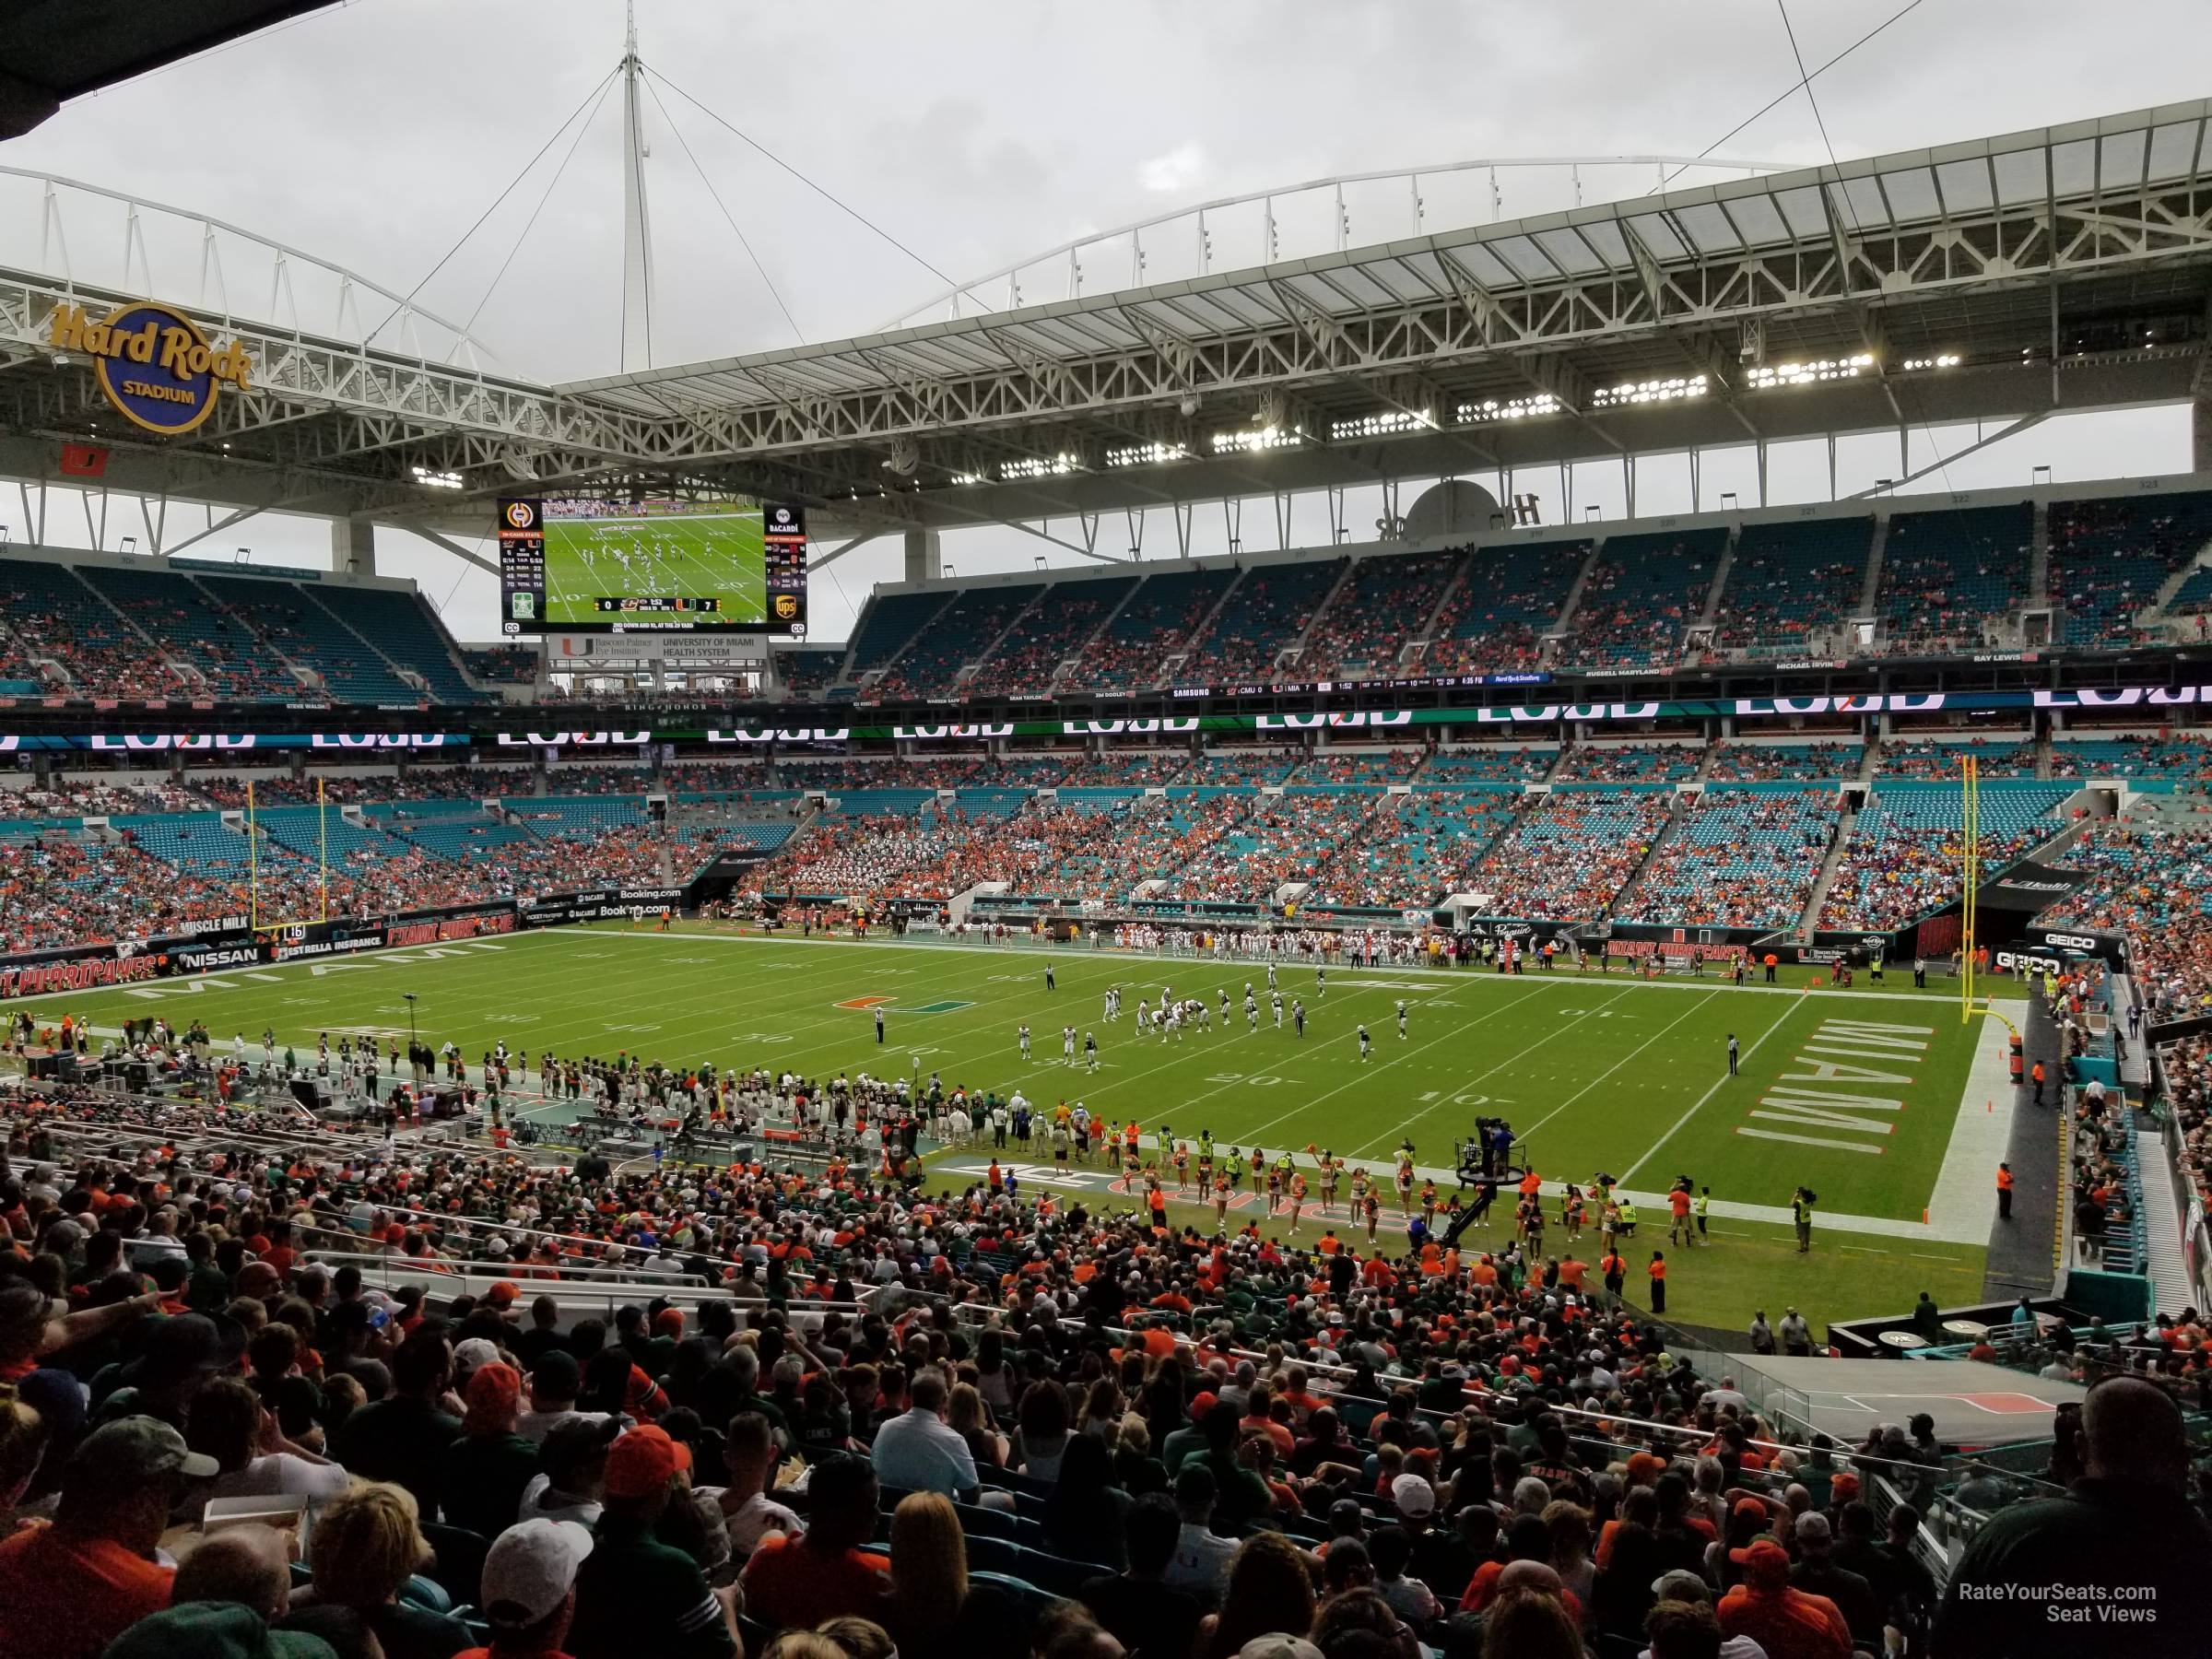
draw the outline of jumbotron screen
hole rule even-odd
[[[546,632],[659,633],[732,629],[784,635],[805,633],[806,544],[803,508],[769,502],[756,507],[652,499],[614,501],[583,497],[501,500],[498,530],[500,550],[502,632],[511,636]]]

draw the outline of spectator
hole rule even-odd
[[[518,1518],[524,1494],[538,1472],[539,1448],[515,1430],[521,1382],[519,1373],[501,1361],[480,1365],[467,1379],[462,1438],[451,1448],[443,1518],[447,1524],[494,1540]]]
[[[185,1440],[194,1451],[216,1458],[220,1472],[196,1499],[201,1503],[222,1498],[274,1496],[302,1497],[316,1506],[346,1490],[351,1479],[347,1470],[282,1436],[275,1414],[265,1408],[251,1385],[237,1378],[220,1378],[199,1390],[188,1405]]]
[[[607,1451],[604,1503],[593,1550],[577,1573],[575,1611],[570,1641],[575,1659],[637,1659],[641,1653],[678,1659],[714,1659],[743,1653],[735,1632],[734,1600],[728,1593],[711,1590],[700,1565],[691,1556],[661,1541],[654,1532],[679,1494],[688,1494],[689,1450],[657,1426],[646,1425],[627,1430]]]
[[[1114,1487],[1111,1457],[1104,1442],[1091,1435],[1078,1435],[1068,1446],[1063,1458],[1060,1475],[1045,1502],[1042,1527],[1045,1547],[1063,1556],[1122,1571],[1126,1565],[1124,1522],[1129,1496]]]
[[[973,1498],[978,1485],[975,1461],[963,1436],[942,1419],[947,1391],[942,1373],[928,1370],[914,1379],[909,1410],[883,1425],[873,1441],[871,1457],[881,1484],[908,1490],[937,1492],[949,1497]]]
[[[1135,1500],[1124,1521],[1127,1571],[1089,1580],[1082,1588],[1078,1598],[1135,1659],[1188,1659],[1206,1606],[1198,1596],[1168,1582],[1167,1573],[1175,1557],[1182,1527],[1175,1504],[1164,1495],[1153,1494]]]
[[[2202,1563],[2212,1559],[2212,1524],[2188,1502],[2189,1454],[2181,1413],[2172,1397],[2148,1378],[2116,1373],[2093,1383],[2084,1401],[2076,1442],[2083,1475],[2063,1497],[2007,1506],[1980,1527],[1946,1587],[1932,1644],[1937,1659],[2033,1652],[2061,1659],[2070,1655],[2108,1655],[2115,1651],[2112,1629],[2090,1615],[2078,1621],[2053,1621],[2046,1607],[2085,1606],[2122,1589],[2148,1617],[2130,1621],[2124,1645],[2130,1655],[2197,1654],[2203,1651],[2202,1621],[2193,1615]],[[2046,1587],[2032,1598],[2017,1598],[2008,1587],[2024,1584]]]
[[[1302,1553],[1280,1534],[1262,1532],[1250,1536],[1238,1547],[1219,1611],[1202,1621],[1195,1659],[1227,1659],[1255,1639],[1277,1630],[1307,1631],[1313,1626],[1317,1605]]]
[[[192,1481],[212,1478],[218,1467],[211,1457],[191,1452],[177,1430],[150,1418],[128,1418],[102,1426],[80,1443],[63,1475],[59,1503],[51,1524],[33,1524],[0,1542],[0,1659],[91,1659],[135,1620],[162,1609],[171,1600],[173,1570],[156,1561],[155,1549],[172,1509],[184,1499]]]
[[[757,1411],[744,1411],[730,1419],[724,1440],[724,1464],[729,1485],[718,1490],[708,1488],[722,1514],[735,1568],[740,1570],[768,1534],[776,1534],[788,1542],[802,1535],[805,1524],[793,1510],[771,1497],[766,1488],[775,1475],[778,1454],[774,1433],[767,1417]]]
[[[1743,1569],[1743,1580],[1722,1599],[1716,1612],[1724,1633],[1755,1641],[1770,1659],[1848,1659],[1853,1645],[1847,1624],[1832,1600],[1791,1587],[1789,1556],[1770,1537],[1761,1536],[1745,1547],[1730,1551],[1730,1560]]]
[[[1018,1620],[1018,1609],[997,1589],[971,1585],[961,1524],[950,1500],[935,1492],[915,1492],[901,1500],[891,1519],[890,1598],[882,1621],[897,1641],[900,1659],[957,1659],[994,1645],[993,1633]]]
[[[1557,1576],[1540,1562],[1516,1562],[1511,1575],[1501,1581],[1498,1596],[1483,1618],[1483,1659],[1582,1659],[1583,1650],[1577,1622],[1560,1594]]]
[[[1843,1616],[1853,1643],[1871,1652],[1880,1650],[1882,1625],[1881,1607],[1867,1579],[1837,1564],[1832,1558],[1832,1532],[1827,1516],[1812,1510],[1797,1515],[1793,1527],[1800,1558],[1791,1571],[1791,1583],[1797,1590],[1830,1600]]]
[[[420,1531],[416,1500],[403,1486],[380,1482],[357,1485],[327,1504],[318,1516],[310,1540],[311,1587],[294,1599],[296,1607],[340,1607],[358,1614],[390,1659],[450,1659],[473,1644],[467,1630],[459,1621],[403,1596],[411,1578],[431,1561],[431,1553]]]
[[[530,1374],[530,1409],[518,1415],[514,1431],[532,1442],[542,1444],[557,1426],[574,1419],[598,1425],[607,1420],[606,1413],[579,1411],[575,1406],[582,1387],[582,1370],[574,1355],[562,1348],[550,1348],[536,1359]]]
[[[552,1659],[564,1645],[575,1606],[574,1587],[580,1568],[594,1548],[591,1531],[576,1523],[536,1520],[521,1523],[501,1533],[488,1551],[482,1573],[482,1597],[492,1638],[488,1646],[467,1650],[459,1659]]]
[[[436,1514],[449,1468],[449,1455],[461,1434],[462,1422],[441,1406],[451,1371],[451,1352],[442,1335],[418,1330],[401,1345],[392,1362],[393,1394],[351,1415],[336,1439],[337,1458],[351,1474],[371,1481],[391,1481],[405,1488],[415,1500],[418,1512]]]
[[[1171,1585],[1190,1590],[1206,1606],[1214,1606],[1225,1592],[1238,1547],[1211,1530],[1218,1487],[1209,1468],[1194,1462],[1177,1475],[1174,1495],[1180,1519],[1178,1541],[1164,1580]]]
[[[602,1513],[606,1462],[610,1446],[623,1431],[618,1420],[601,1417],[595,1421],[585,1419],[597,1414],[581,1414],[578,1419],[562,1423],[547,1435],[540,1453],[541,1469],[525,1487],[518,1504],[516,1518],[572,1521],[589,1527],[595,1526]]]
[[[794,1540],[764,1536],[741,1577],[747,1608],[756,1617],[782,1627],[812,1627],[826,1618],[846,1615],[880,1618],[891,1589],[887,1560],[862,1548],[875,1533],[879,1484],[868,1461],[851,1454],[835,1454],[814,1464],[809,1481],[809,1512],[805,1535]]]

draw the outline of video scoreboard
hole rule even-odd
[[[509,636],[598,633],[637,635],[719,632],[803,637],[806,630],[807,537],[804,508],[772,501],[756,506],[663,497],[604,498],[571,496],[502,499],[498,504],[501,632]]]

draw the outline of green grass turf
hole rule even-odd
[[[1783,1206],[1799,1180],[1818,1188],[1826,1212],[1917,1220],[1927,1205],[1958,1107],[1971,1047],[1951,991],[1910,997],[1910,974],[1892,976],[1893,1000],[1853,990],[1782,994],[1597,976],[1335,971],[1321,998],[1308,969],[1282,969],[1282,990],[1307,1002],[1309,1036],[1272,1029],[1262,971],[1241,963],[1134,958],[1075,947],[1053,953],[1059,989],[1045,991],[1041,951],[735,937],[706,924],[664,936],[618,924],[279,969],[194,990],[186,981],[41,1005],[108,1025],[154,1011],[255,1041],[265,1025],[306,1054],[319,1030],[406,1034],[410,990],[423,1037],[457,1040],[472,1060],[500,1039],[524,1055],[634,1053],[673,1064],[765,1065],[806,1073],[939,1071],[947,1086],[1022,1090],[1038,1103],[1081,1099],[1095,1112],[1192,1136],[1209,1126],[1218,1141],[1298,1151],[1312,1144],[1382,1169],[1401,1138],[1412,1138],[1421,1163],[1444,1166],[1478,1112],[1505,1115],[1523,1132],[1547,1178],[1583,1180],[1601,1168],[1651,1192],[1685,1171],[1721,1199]],[[1982,1251],[1830,1233],[1812,1257],[1797,1259],[1783,1229],[1716,1218],[1723,1246],[1677,1269],[1669,1315],[1725,1326],[1767,1303],[1793,1300],[1830,1316],[1909,1304],[1920,1283],[1957,1300],[1979,1293]],[[1791,1071],[1823,1023],[1840,1018],[1927,1029],[1911,1060],[1826,1057],[1911,1081],[1816,1085],[1904,1100],[1901,1112],[1817,1107],[1892,1133],[1830,1122],[1772,1122],[1778,1131],[1880,1147],[1869,1153],[1749,1138],[1750,1110]],[[1248,977],[1262,993],[1261,1031],[1247,1035],[1241,1006],[1229,1025],[1163,1044],[1100,1017],[1105,986],[1123,984],[1128,1011],[1171,982],[1181,994],[1241,994]],[[1095,1076],[1060,1064],[1059,1029],[1098,1032],[1103,1066]],[[888,1042],[877,1047],[871,1010],[840,1003],[886,996]],[[1743,1076],[1724,1077],[1727,1031],[1744,1042]],[[1359,1062],[1354,1028],[1364,1019],[1374,1040],[1374,1059]],[[1021,1063],[1015,1030],[1030,1021],[1035,1059]],[[1395,1035],[1394,1002],[1408,1003],[1409,1037]],[[1664,1237],[1641,1239],[1638,1266]]]
[[[609,618],[595,608],[600,596],[647,595],[720,596],[722,619],[733,626],[759,626],[765,618],[767,602],[761,515],[758,512],[607,520],[549,520],[546,522],[547,623],[604,625]],[[615,556],[618,547],[632,556],[627,571]]]

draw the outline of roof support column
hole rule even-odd
[[[2191,406],[2193,469],[2200,472],[2212,469],[2212,385],[2200,385]]]
[[[911,582],[933,581],[943,575],[941,540],[938,531],[924,529],[909,529],[904,534],[904,580]]]
[[[332,570],[354,576],[373,576],[377,574],[375,527],[371,521],[342,518],[331,521]]]

